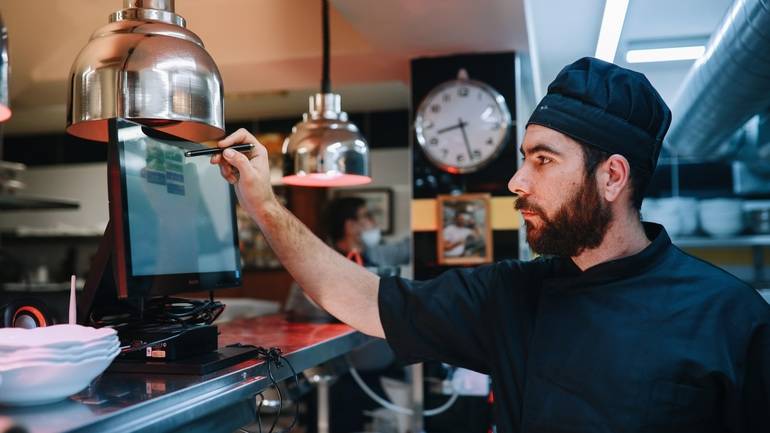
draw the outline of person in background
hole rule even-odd
[[[476,226],[470,213],[463,211],[457,211],[453,222],[446,226],[443,230],[443,241],[444,255],[447,257],[460,257],[464,255],[466,251],[466,247],[469,241],[480,238],[480,234]]]
[[[391,244],[383,243],[381,237],[381,231],[366,204],[365,200],[359,197],[343,197],[332,200],[326,207],[324,219],[327,234],[330,245],[344,256],[354,258],[356,254],[360,254],[364,267],[389,267],[407,264],[410,259],[410,242],[408,237]]]
[[[381,231],[368,208],[365,200],[359,197],[342,197],[334,199],[328,203],[323,212],[323,224],[328,244],[336,251],[350,260],[375,272],[381,270],[389,275],[398,274],[398,266],[410,263],[410,239],[406,238],[391,244],[382,243]],[[309,298],[295,282],[291,287],[284,309],[297,318],[323,320],[332,320],[333,318]]]
[[[541,256],[533,260],[505,260],[475,268],[451,269],[428,281],[376,276],[334,253],[276,200],[271,190],[266,150],[244,129],[219,142],[220,148],[247,142],[257,146],[249,157],[229,149],[213,158],[269,241],[282,263],[313,299],[345,323],[369,335],[385,338],[400,358],[412,362],[436,360],[491,375],[497,431],[566,433],[601,432],[753,433],[770,432],[770,307],[753,288],[722,269],[696,258],[677,248],[661,225],[641,221],[639,211],[671,121],[671,110],[643,74],[588,56],[562,68],[527,121],[521,148],[523,162],[509,161],[513,175],[507,188],[518,197],[515,206],[524,219],[528,245]]]

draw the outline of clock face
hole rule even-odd
[[[428,159],[438,167],[451,173],[467,173],[477,171],[495,159],[504,147],[511,124],[511,116],[503,97],[491,87],[479,81],[459,79],[446,82],[433,89],[423,100],[419,106],[415,120],[415,130],[418,141]]]

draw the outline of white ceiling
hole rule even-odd
[[[408,104],[409,59],[419,56],[480,51],[516,50],[527,51],[531,41],[537,49],[543,89],[564,65],[594,52],[605,0],[389,0],[331,0],[332,82],[343,97],[343,108],[349,111],[405,108]],[[177,13],[187,19],[188,28],[200,36],[222,72],[225,87],[227,120],[297,115],[305,110],[307,96],[318,88],[320,77],[320,0],[176,0]],[[122,0],[0,0],[0,11],[8,29],[10,45],[12,119],[6,124],[5,133],[25,133],[64,130],[66,81],[70,65],[93,31],[106,24],[108,15],[121,8]],[[637,41],[710,35],[727,9],[731,0],[631,0],[618,54],[620,60],[627,45]],[[669,103],[692,62],[631,66],[647,74]],[[533,41],[528,39],[523,2],[531,7]]]
[[[677,90],[693,62],[687,61],[628,65],[624,59],[628,46],[636,48],[646,45],[665,45],[669,42],[693,38],[697,39],[708,38],[717,27],[733,0],[630,0],[628,9],[615,60],[617,64],[644,73],[669,105],[673,105]],[[540,62],[543,91],[563,66],[581,57],[594,56],[605,0],[531,0],[536,45]]]

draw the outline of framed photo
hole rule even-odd
[[[363,188],[359,189],[338,189],[333,192],[333,198],[350,197],[359,197],[366,201],[367,208],[371,212],[372,216],[384,235],[392,234],[394,229],[393,225],[393,190],[389,188]]]
[[[438,223],[437,240],[437,251],[438,263],[444,265],[466,265],[488,263],[492,262],[493,252],[493,240],[490,220],[491,206],[491,199],[489,194],[476,193],[457,195],[437,195],[437,219]]]

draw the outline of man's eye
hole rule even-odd
[[[544,165],[549,163],[552,162],[552,159],[548,157],[544,156],[538,156],[537,159],[540,165]]]

